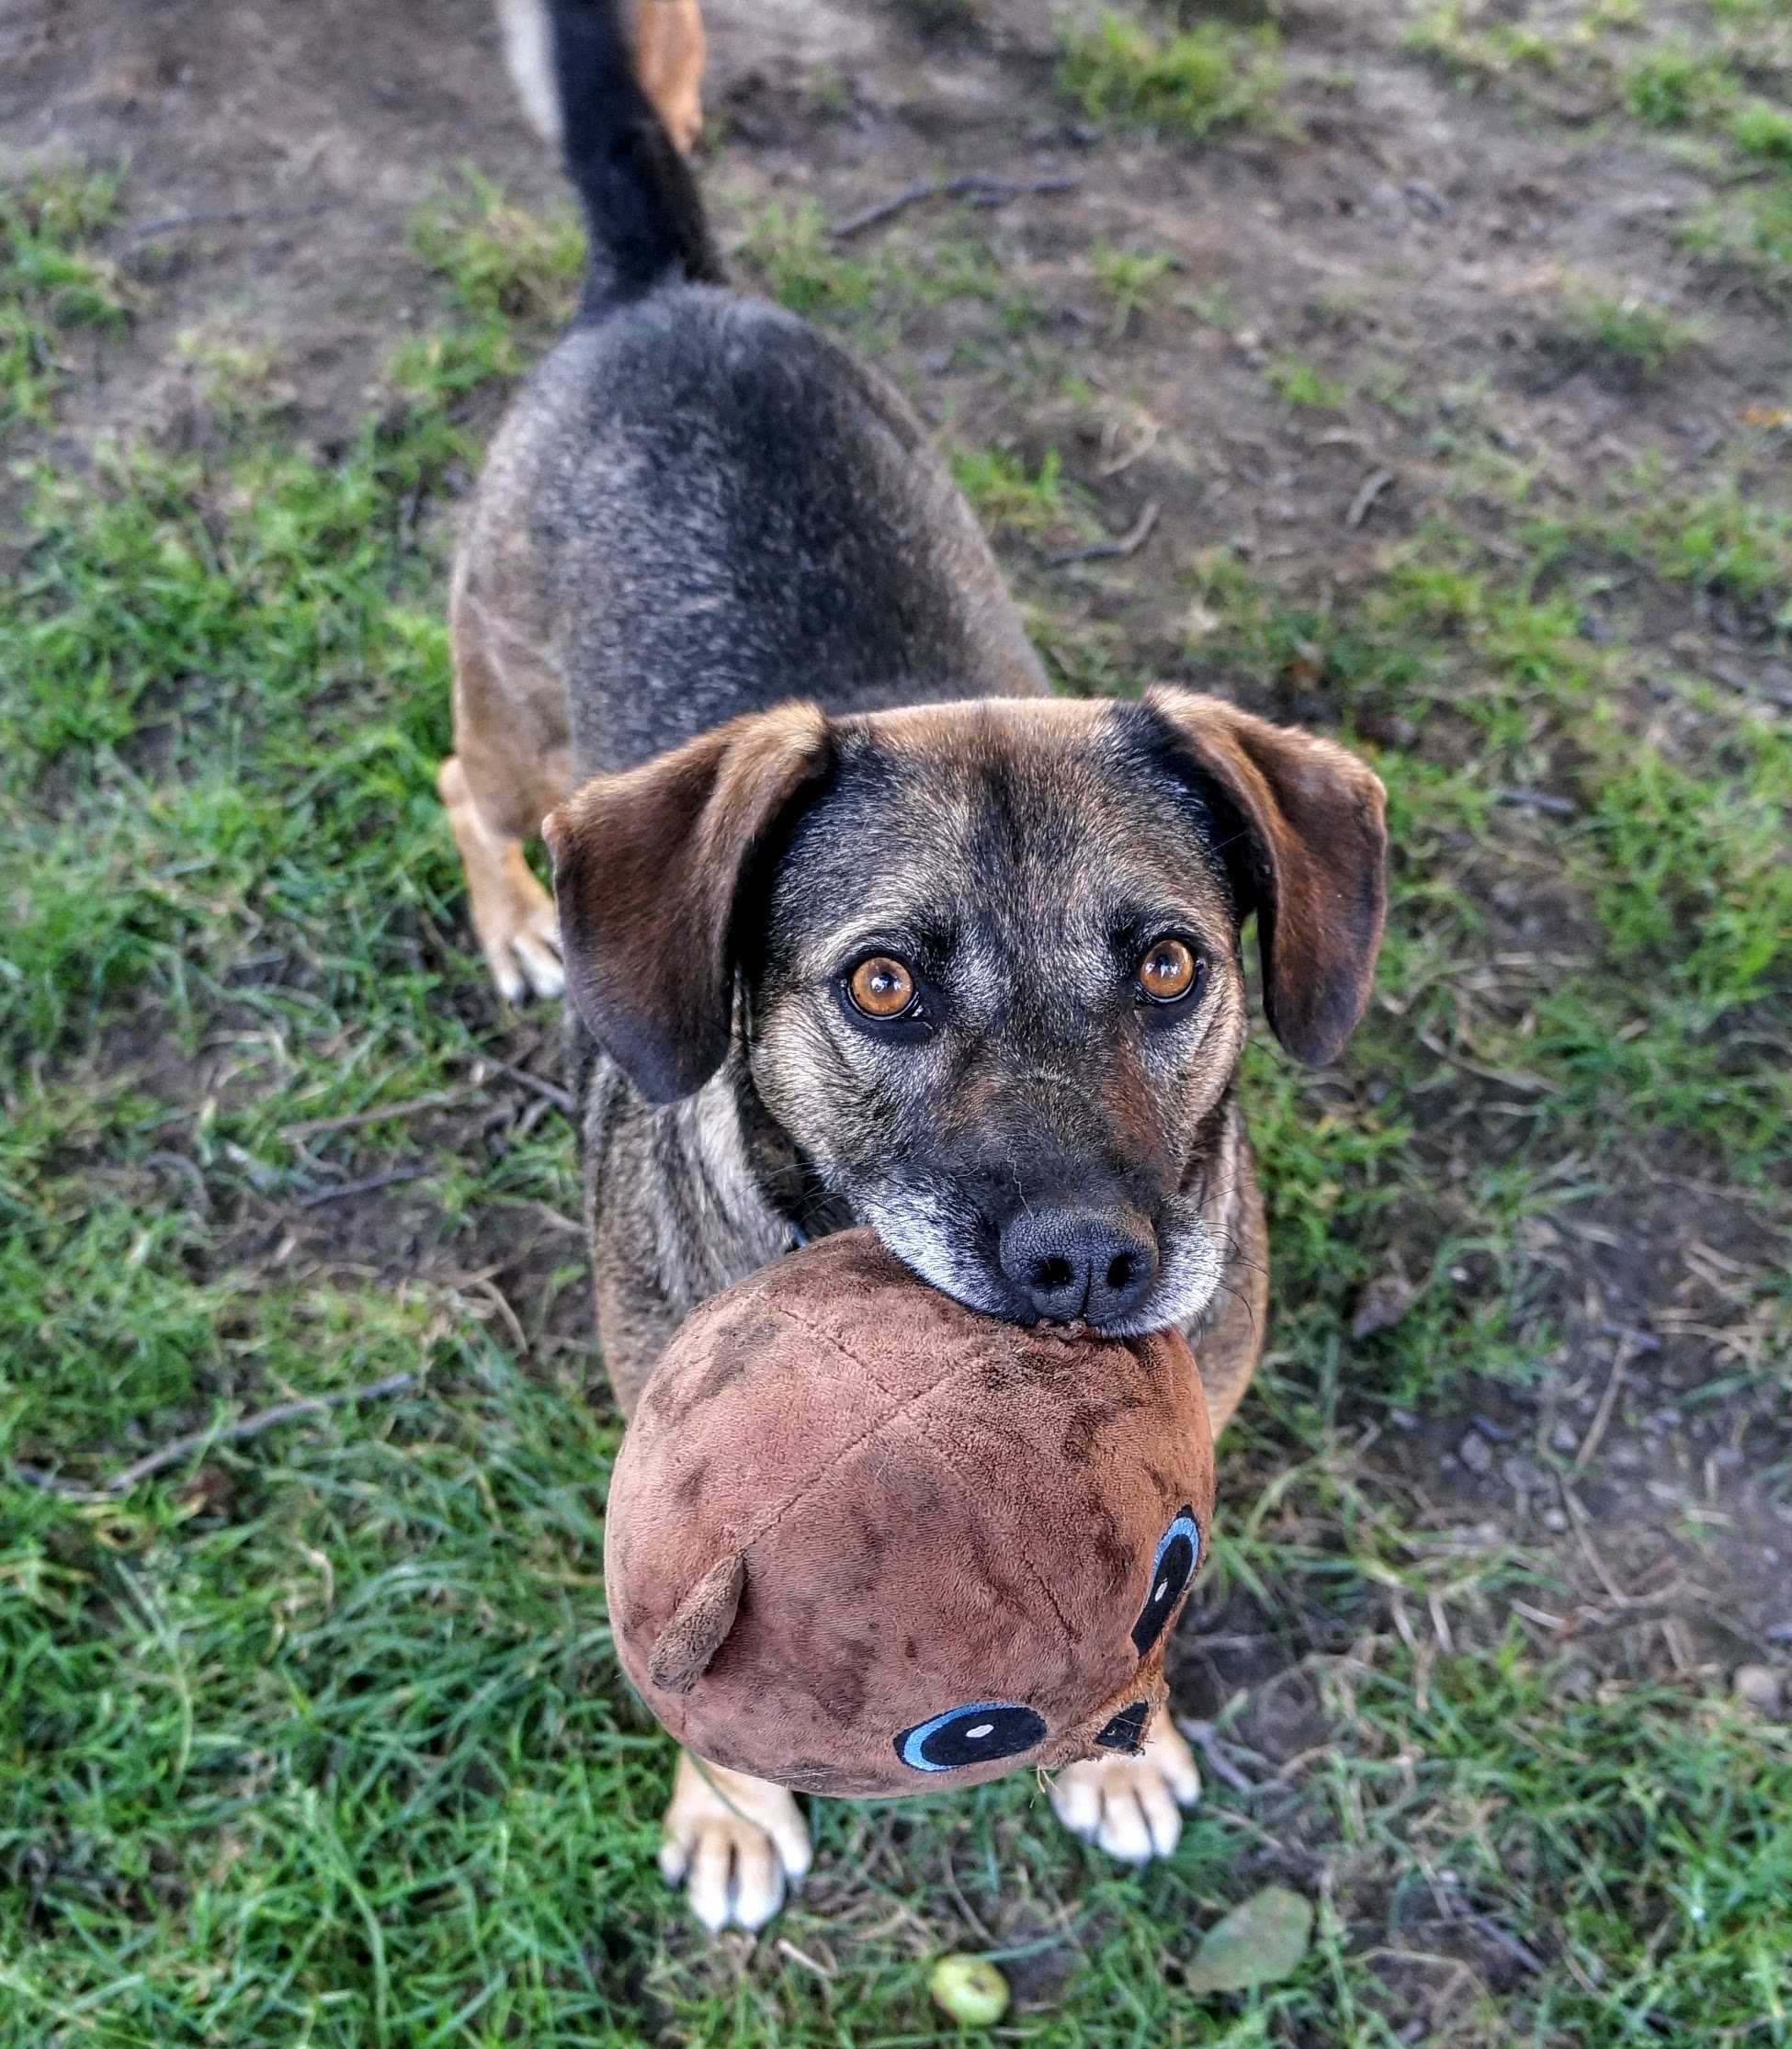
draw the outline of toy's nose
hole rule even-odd
[[[1109,1752],[1135,1753],[1141,1749],[1153,1715],[1166,1704],[1168,1695],[1160,1658],[1154,1657],[1132,1673],[1126,1685],[1094,1706],[1083,1720],[1048,1748],[1040,1761],[1049,1770]]]
[[[1095,1733],[1094,1741],[1099,1748],[1136,1754],[1141,1750],[1151,1712],[1151,1701],[1141,1698],[1118,1711]]]
[[[1000,1232],[999,1257],[1003,1272],[1026,1306],[1038,1318],[1059,1322],[1083,1319],[1099,1327],[1131,1314],[1141,1306],[1158,1277],[1158,1254],[1153,1234],[1144,1219],[1128,1213],[1050,1208],[1021,1211]]]

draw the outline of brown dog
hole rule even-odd
[[[589,214],[594,265],[581,317],[517,401],[496,440],[464,530],[451,592],[457,753],[440,773],[484,954],[505,993],[569,991],[599,1339],[619,1401],[629,1409],[669,1335],[695,1306],[818,1231],[860,1221],[923,1278],[981,1311],[1128,1333],[1177,1322],[1194,1342],[1216,1432],[1237,1403],[1259,1354],[1266,1283],[1264,1222],[1233,1082],[1247,1019],[1239,930],[1254,912],[1270,1024],[1299,1058],[1333,1058],[1366,1004],[1383,921],[1381,786],[1352,754],[1203,696],[1163,689],[1131,704],[1054,701],[982,536],[903,401],[827,337],[777,308],[726,291],[689,170],[630,70],[630,20],[609,0],[552,0],[551,40],[567,161]],[[803,1820],[785,1792],[681,1759],[663,1862],[709,1925],[763,1923],[809,1859]],[[1066,1769],[1051,1795],[1062,1818],[1119,1856],[1168,1849],[1197,1783],[1185,1744],[1162,1719],[1138,1756]],[[527,869],[521,844],[547,815],[560,915]]]

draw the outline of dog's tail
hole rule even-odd
[[[675,280],[720,282],[724,275],[689,164],[675,145],[637,76],[626,0],[499,0],[510,63],[527,110],[537,127],[561,142],[566,168],[585,211],[591,253],[584,311],[590,314]]]

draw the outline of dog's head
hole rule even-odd
[[[1375,774],[1345,750],[1201,696],[1165,688],[1135,704],[988,699],[833,719],[800,703],[734,720],[630,773],[592,780],[547,821],[570,991],[590,1030],[651,1100],[667,1102],[696,1091],[724,1061],[739,1018],[756,1092],[822,1180],[919,1275],[972,1308],[1019,1320],[1076,1320],[1120,1334],[1187,1319],[1212,1297],[1227,1252],[1206,1226],[1216,1176],[1231,1172],[1223,1104],[1247,1024],[1239,928],[1256,914],[1266,1012],[1283,1046],[1310,1063],[1333,1058],[1363,1013],[1385,908],[1383,793]]]

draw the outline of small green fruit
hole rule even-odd
[[[1002,2018],[1010,2002],[1009,1987],[1001,1972],[984,1958],[951,1953],[939,1959],[929,1977],[931,1998],[960,2027],[990,2027]]]

